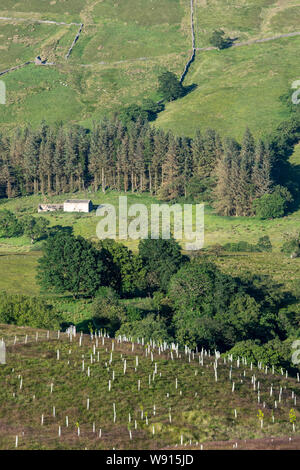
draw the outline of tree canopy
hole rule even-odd
[[[137,295],[143,292],[146,286],[145,279],[146,270],[143,266],[142,260],[140,256],[135,254],[124,245],[117,242],[111,239],[105,239],[107,240],[100,241],[98,246],[107,250],[110,254],[114,263],[115,271],[113,278],[113,284],[115,289],[123,296],[130,296]]]
[[[113,282],[113,275],[115,268],[112,258],[109,252],[104,249],[98,250],[93,244],[81,237],[76,237],[71,234],[62,232],[58,232],[53,237],[49,237],[45,242],[43,256],[39,259],[38,274],[38,280],[43,288],[56,291],[61,293],[66,292],[71,292],[74,296],[83,295],[91,296],[95,294],[100,286],[110,286]]]
[[[23,228],[21,224],[17,218],[11,211],[7,210],[4,210],[0,212],[0,237],[7,238],[18,236],[22,234],[23,234]]]
[[[21,221],[23,226],[24,234],[30,237],[32,245],[36,240],[37,240],[45,236],[46,236],[48,227],[50,222],[46,218],[42,217],[37,217],[25,216]]]
[[[158,92],[162,97],[166,101],[173,101],[185,95],[185,90],[183,86],[178,79],[174,73],[167,71],[159,75],[158,79],[159,85]]]
[[[171,279],[168,294],[174,310],[173,322],[177,341],[182,344],[188,344],[192,347],[201,346],[209,348],[216,348],[223,351],[233,346],[236,342],[251,338],[265,341],[273,338],[278,334],[277,313],[273,305],[279,306],[282,300],[281,296],[273,296],[271,288],[265,289],[259,289],[253,280],[246,280],[236,279],[223,273],[213,264],[206,261],[202,262],[196,259],[182,267]]]
[[[293,200],[291,193],[284,187],[280,186],[276,186],[273,192],[269,194],[265,194],[258,199],[253,200],[253,209],[256,215],[262,219],[283,217],[285,214],[289,205]]]
[[[232,40],[228,37],[225,36],[225,32],[222,30],[215,30],[212,34],[209,40],[209,43],[213,46],[218,48],[219,49],[224,49],[230,47],[232,44]]]
[[[146,270],[147,282],[150,292],[159,289],[166,291],[172,275],[178,270],[180,266],[186,259],[181,253],[181,248],[178,242],[173,239],[168,240],[160,239],[146,239],[139,242],[139,254]]]

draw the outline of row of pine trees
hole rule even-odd
[[[177,137],[172,133],[153,128],[147,122],[133,122],[127,127],[118,120],[109,120],[105,119],[88,130],[78,125],[72,126],[57,125],[51,127],[43,123],[37,130],[27,127],[22,130],[18,128],[12,136],[0,135],[0,174],[1,196],[9,198],[39,193],[51,195],[90,189],[95,191],[101,188],[104,193],[108,188],[120,191],[142,192],[147,191],[163,199],[170,200],[187,195],[192,182],[199,184],[199,192],[210,187],[216,210],[223,215],[250,215],[253,200],[272,190],[271,176],[272,172],[271,154],[261,141],[256,142],[247,128],[241,146],[233,139],[222,140],[214,130],[209,129],[202,133],[198,131],[193,139],[185,137]]]

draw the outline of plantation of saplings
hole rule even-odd
[[[256,1],[140,0],[59,0],[48,2],[7,0],[0,7],[1,48],[0,63],[0,450],[33,450],[300,449],[299,421],[300,377],[300,144],[299,63],[295,60],[299,37],[300,6],[295,2]],[[196,204],[204,207],[204,246],[190,251],[187,228],[196,230]],[[115,219],[103,238],[98,231],[106,205],[115,207]],[[175,207],[180,211],[192,206],[190,221],[183,219],[181,236],[176,232]],[[152,236],[152,210],[155,205],[162,210],[158,237]],[[142,223],[129,212],[125,223],[119,202],[125,200],[128,208],[139,207]],[[144,236],[130,236],[132,226]],[[170,229],[169,237],[161,235],[166,224]],[[70,213],[65,210],[65,201],[71,201]]]
[[[1,326],[1,334],[7,343],[8,363],[1,367],[1,380],[5,385],[1,390],[1,449],[146,449],[191,448],[195,449],[222,448],[250,448],[255,445],[263,447],[294,448],[299,442],[297,430],[299,415],[297,409],[300,391],[299,378],[292,378],[283,370],[279,373],[260,364],[256,366],[242,357],[235,359],[230,355],[219,356],[217,352],[208,350],[192,351],[188,348],[181,350],[176,345],[151,341],[145,343],[142,337],[133,342],[130,337],[120,336],[111,340],[102,330],[86,335],[5,326]]]

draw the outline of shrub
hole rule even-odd
[[[164,108],[164,104],[156,103],[150,99],[146,99],[142,101],[142,105],[138,105],[134,104],[128,106],[121,109],[118,116],[124,125],[128,125],[131,122],[135,122],[140,121],[142,122],[155,120],[157,116],[157,113],[161,112]]]
[[[118,300],[119,299],[119,295],[113,288],[109,287],[101,286],[96,293],[95,297],[98,299],[100,298],[110,300],[113,302]]]
[[[0,293],[0,322],[22,326],[30,326],[36,328],[59,329],[61,318],[59,314],[52,305],[45,303],[45,301],[35,297],[28,297],[20,295],[9,295],[5,293]]]
[[[287,210],[288,206],[293,200],[290,192],[285,188],[277,185],[273,192],[269,194],[265,194],[261,197],[253,201],[252,208],[255,214],[262,219],[275,218],[283,217]]]
[[[280,371],[281,368],[285,369],[293,373],[295,373],[297,369],[291,362],[291,348],[292,340],[281,341],[277,338],[261,345],[259,341],[248,340],[239,342],[229,351],[225,354],[232,354],[234,359],[238,357],[242,357],[246,358],[248,363],[252,362],[254,364],[260,362],[265,366],[271,367],[274,366],[275,370]]]
[[[211,36],[209,40],[209,42],[212,46],[216,47],[221,50],[229,47],[232,45],[232,41],[229,37],[225,37],[225,34],[223,30],[215,30]]]
[[[230,252],[252,252],[259,251],[256,246],[249,243],[245,241],[240,241],[236,243],[228,243],[223,246],[224,250]]]
[[[288,234],[286,235],[286,239],[283,244],[281,251],[286,254],[293,258],[299,257],[300,255],[300,232],[296,234]]]
[[[168,101],[172,101],[184,96],[185,92],[184,88],[174,73],[167,71],[160,75],[158,78],[159,85],[158,92],[163,98],[164,100]]]
[[[167,290],[170,279],[173,274],[176,273],[180,266],[182,264],[187,260],[181,253],[181,247],[177,241],[173,239],[145,239],[140,241],[139,246],[139,254],[146,269],[147,273],[147,281],[149,288],[153,291],[159,289],[163,291]]]
[[[142,312],[140,309],[133,305],[130,305],[126,306],[126,321],[131,322],[142,320]]]
[[[117,296],[116,297],[112,289],[107,290],[107,295],[105,295],[104,290],[100,291],[100,295],[95,298],[92,304],[91,310],[92,314],[92,320],[93,324],[96,329],[104,329],[109,332],[110,336],[114,335],[115,331],[119,329],[121,325],[126,319],[126,310],[120,302]]]
[[[272,245],[270,240],[268,236],[262,236],[264,237],[260,237],[256,246],[258,250],[258,251],[265,252],[272,252]]]
[[[149,342],[151,338],[157,342],[161,342],[165,341],[169,342],[173,341],[168,332],[165,321],[159,316],[155,316],[154,314],[149,314],[143,319],[139,321],[126,322],[122,324],[121,328],[116,332],[115,336],[124,335],[129,338],[130,336],[134,340],[144,338],[145,343]]]
[[[223,249],[229,252],[271,252],[272,250],[272,245],[268,236],[263,236],[265,237],[260,237],[257,244],[255,245],[249,243],[245,241],[240,241],[236,243],[228,243],[223,246]]]
[[[0,211],[0,237],[7,238],[15,237],[19,236],[23,234],[23,229],[20,223],[16,217],[11,211],[7,210],[2,210],[4,211]]]

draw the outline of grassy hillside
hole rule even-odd
[[[209,441],[235,439],[248,439],[291,435],[292,427],[289,421],[289,412],[294,406],[294,396],[299,399],[300,392],[299,383],[294,379],[251,367],[242,363],[238,368],[235,360],[232,364],[228,359],[219,358],[216,382],[213,365],[214,359],[203,354],[203,366],[201,357],[173,353],[173,361],[169,350],[159,354],[157,347],[150,347],[147,353],[145,347],[137,344],[115,342],[113,352],[111,340],[85,337],[80,347],[78,335],[71,343],[63,334],[57,340],[57,333],[51,332],[48,340],[46,332],[29,329],[0,325],[0,335],[7,343],[7,364],[0,369],[1,382],[6,385],[0,389],[0,449],[14,449],[17,435],[19,449],[155,449],[183,444],[193,445],[198,448]],[[262,428],[257,415],[260,409],[264,415]],[[256,390],[251,383],[254,373],[256,377]],[[277,402],[281,387],[282,391],[281,401]],[[258,402],[257,393],[258,382],[260,395]],[[232,374],[230,379],[229,369],[232,365]],[[297,424],[295,436],[299,435]]]
[[[226,0],[195,0],[195,12],[196,34],[197,47],[205,47],[209,45],[208,41],[212,30],[222,28],[231,38],[236,38],[240,41],[265,37],[269,37],[277,33],[286,33],[299,30],[300,10],[298,0],[284,0],[280,1],[272,0],[234,0],[229,2]]]
[[[286,233],[294,233],[299,225],[300,221],[300,210],[282,219],[266,220],[261,220],[257,218],[229,217],[222,217],[215,214],[212,209],[205,206],[205,241],[204,248],[208,249],[217,244],[222,245],[229,242],[246,241],[252,244],[256,243],[261,236],[268,235],[273,245],[273,253],[255,253],[231,254],[211,259],[219,264],[224,271],[234,275],[238,275],[246,271],[268,275],[284,285],[286,289],[297,292],[300,278],[300,258],[291,259],[282,254],[280,250]],[[18,238],[0,239],[0,270],[6,274],[0,280],[0,288],[10,292],[26,293],[38,295],[40,290],[35,281],[37,260],[40,255],[42,241],[37,242],[32,246],[29,238],[23,236]],[[97,240],[96,231],[97,224],[100,220],[94,211],[89,214],[46,213],[41,215],[50,220],[50,225],[72,226],[75,234],[91,239]],[[40,195],[1,201],[0,210],[7,209],[13,211],[17,216],[30,215],[40,216],[37,212],[37,207],[40,202],[61,202],[70,197],[74,198],[74,194],[67,194],[44,199]],[[113,191],[105,193],[77,193],[75,198],[91,198],[95,205],[103,203],[113,204],[118,212],[119,196],[124,194]],[[128,207],[132,204],[138,203],[146,205],[150,218],[151,204],[159,201],[148,195],[127,194],[128,198]],[[138,246],[138,240],[129,240],[122,240],[122,242],[135,252]],[[297,160],[298,146],[292,159]],[[184,249],[185,238],[181,242]]]
[[[28,18],[28,21],[0,20],[2,43],[1,50],[0,71],[35,58],[38,55],[56,65],[44,67],[31,65],[3,76],[7,91],[7,105],[1,107],[0,126],[12,129],[17,124],[21,125],[25,122],[35,126],[43,119],[50,123],[58,121],[71,122],[78,122],[91,127],[92,121],[124,105],[142,101],[146,96],[156,99],[157,77],[162,71],[169,69],[180,75],[189,55],[190,41],[189,7],[183,0],[145,1],[127,0],[125,5],[106,0],[102,2],[57,2],[40,2],[36,5],[30,2],[34,14],[30,17],[28,2],[19,2],[14,9],[7,4],[7,11],[0,10],[0,16],[12,18]],[[30,19],[54,20],[61,22],[83,21],[84,25],[81,35],[68,61],[64,58],[79,27],[75,25],[42,24],[31,22]]]
[[[18,22],[6,23],[0,20],[0,34],[1,40],[0,53],[0,71],[32,60],[38,55],[44,55],[48,57],[50,61],[64,58],[68,45],[71,44],[76,31],[76,26],[68,26],[60,27],[50,24],[49,25],[43,24],[23,22]]]
[[[0,2],[0,10],[1,16],[9,17],[9,16],[25,18],[31,18],[71,22],[79,22],[81,18],[80,17],[82,10],[89,7],[93,3],[92,0],[29,0],[21,0],[17,1],[11,0],[6,0]]]
[[[6,2],[0,9],[0,16],[28,19],[27,23],[0,19],[1,33],[1,49],[0,70],[34,58],[38,54],[57,65],[49,67],[30,66],[3,76],[7,89],[7,105],[1,107],[0,126],[8,128],[28,122],[35,126],[44,118],[50,123],[57,121],[77,122],[90,127],[94,121],[126,104],[139,103],[145,97],[156,99],[157,77],[162,71],[168,69],[180,75],[190,54],[191,44],[190,17],[190,2],[183,0],[128,0],[121,2],[106,0],[99,2],[88,0],[65,1],[56,0],[49,2]],[[168,105],[166,111],[161,113],[155,125],[174,130],[178,134],[193,135],[197,127],[214,127],[222,133],[240,138],[247,124],[256,135],[269,131],[286,117],[288,112],[278,98],[289,89],[293,81],[299,79],[300,73],[295,54],[300,42],[298,36],[269,42],[221,51],[197,52],[196,59],[187,76],[185,85],[196,84],[197,88],[184,98]],[[237,0],[233,2],[209,0],[195,0],[194,9],[196,48],[209,46],[209,37],[214,29],[223,28],[228,35],[240,41],[271,37],[275,35],[297,31],[299,22],[300,8],[296,1],[252,0]],[[83,31],[68,61],[64,58],[79,26],[56,25],[32,23],[29,19],[54,20],[60,22],[84,22]]]
[[[183,69],[186,58],[186,53],[172,54],[154,60],[126,62],[120,64],[96,65],[84,67],[79,67],[68,64],[63,64],[57,67],[51,66],[44,67],[32,65],[5,75],[5,80],[7,91],[7,104],[1,106],[0,125],[4,128],[12,129],[17,125],[22,126],[26,123],[36,127],[44,118],[50,124],[60,121],[78,123],[91,127],[93,121],[125,105],[140,102],[146,96],[156,98],[156,86],[157,76],[167,68],[177,73]]]
[[[3,290],[9,293],[16,294],[37,295],[40,291],[35,279],[37,263],[38,258],[41,256],[41,253],[20,253],[16,252],[7,254],[1,252],[0,258],[1,272],[6,274],[5,276],[1,276],[1,283],[0,290]]]
[[[210,127],[218,130],[221,134],[241,138],[247,125],[256,136],[261,136],[273,130],[275,126],[288,117],[288,108],[280,101],[280,97],[290,89],[293,82],[300,77],[300,65],[295,59],[295,52],[300,45],[300,37],[280,39],[270,42],[242,47],[232,48],[222,51],[212,50],[198,53],[185,82],[186,85],[196,84],[197,88],[192,93],[181,99],[167,105],[166,110],[159,115],[156,125],[183,134],[193,136],[196,129]]]
[[[72,62],[95,63],[104,61],[109,62],[139,58],[152,58],[156,56],[161,56],[176,52],[187,52],[190,43],[189,39],[190,33],[185,18],[186,3],[179,0],[166,0],[162,2],[158,0],[129,0],[120,3],[109,0],[102,2],[95,2],[90,14],[90,19],[87,23],[79,42],[72,55]]]
[[[285,233],[294,232],[300,221],[300,211],[296,211],[292,214],[279,219],[272,219],[262,220],[257,217],[225,217],[217,215],[211,207],[205,204],[205,243],[203,247],[207,248],[213,245],[243,240],[255,244],[261,236],[268,235],[276,252],[280,251]],[[91,192],[73,193],[49,197],[43,197],[39,195],[22,197],[14,199],[0,201],[0,210],[7,209],[13,211],[17,216],[34,215],[38,217],[37,208],[39,203],[51,203],[62,202],[69,198],[79,198],[91,199],[94,205],[105,204],[113,204],[118,217],[119,196],[127,196],[128,207],[133,204],[143,204],[147,207],[149,218],[151,213],[151,204],[162,202],[147,194],[119,193],[115,191],[108,191],[104,194],[100,191],[96,193]],[[64,213],[45,213],[40,215],[49,219],[51,225],[73,226],[75,235],[80,235],[90,239],[97,239],[96,228],[98,221],[95,210],[88,214]],[[30,240],[24,237],[10,239],[0,239],[0,250],[7,251],[8,247],[16,247],[20,250],[26,251],[30,250]],[[138,241],[130,240],[124,242],[132,249],[136,251]],[[187,240],[183,237],[182,244]]]
[[[20,0],[16,2],[13,0],[8,0],[0,2],[0,16],[12,17],[32,18],[46,20],[54,20],[60,22],[83,22],[88,24],[95,23],[100,23],[105,19],[117,19],[121,21],[127,21],[144,24],[144,25],[177,22],[181,22],[181,15],[185,2],[180,3],[180,0],[165,0],[163,3],[158,0],[128,0],[125,2],[120,2],[109,0],[100,1],[90,0],[29,0]]]

